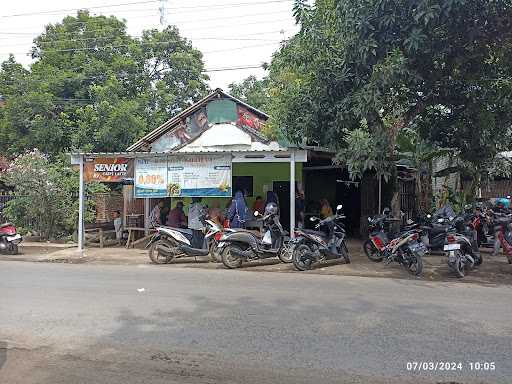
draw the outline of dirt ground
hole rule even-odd
[[[504,255],[492,256],[490,250],[482,249],[484,261],[482,265],[467,274],[464,279],[458,279],[450,272],[446,262],[446,258],[441,254],[429,254],[424,257],[424,270],[422,276],[418,277],[410,275],[407,271],[397,264],[376,263],[368,260],[362,249],[362,241],[353,239],[347,242],[352,263],[348,264],[337,260],[320,263],[313,270],[306,272],[299,272],[294,269],[293,265],[280,263],[277,259],[270,259],[245,263],[241,269],[245,271],[257,271],[289,273],[337,275],[413,279],[421,279],[431,281],[453,281],[457,280],[488,285],[505,284],[512,284],[512,265],[508,263]],[[14,256],[1,255],[0,260],[16,260],[38,262],[111,264],[128,265],[138,265],[151,264],[145,248],[127,249],[123,247],[93,248],[86,249],[83,253],[76,250],[76,244],[24,243],[20,250],[20,255]],[[176,260],[170,264],[158,266],[162,268],[188,268],[221,269],[226,268],[220,263],[214,263],[206,259],[183,258]]]

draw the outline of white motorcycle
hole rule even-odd
[[[204,226],[204,240],[201,248],[194,248],[191,246],[193,234],[193,230],[161,226],[156,228],[156,233],[145,247],[149,248],[149,256],[152,262],[156,264],[166,264],[177,258],[189,257],[200,258],[209,258],[213,261],[221,261],[221,257],[217,249],[219,240],[225,231],[233,231],[224,228],[208,218],[205,213],[200,218]]]

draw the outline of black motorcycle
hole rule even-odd
[[[343,258],[346,263],[350,263],[349,253],[345,242],[346,232],[344,225],[341,221],[346,217],[340,213],[343,205],[338,205],[336,214],[322,220],[316,217],[311,217],[310,220],[317,223],[314,230],[300,229],[302,230],[295,230],[295,238],[290,241],[293,254],[293,263],[295,268],[300,271],[310,270],[313,264],[319,262],[326,260],[339,259]]]
[[[241,267],[243,262],[248,261],[278,257],[282,263],[291,263],[291,258],[288,246],[285,242],[285,237],[287,234],[280,223],[277,206],[269,204],[266,208],[264,216],[261,216],[256,210],[255,216],[260,218],[263,223],[263,235],[261,236],[251,231],[245,230],[238,230],[232,233],[228,233],[221,237],[218,248],[222,256],[222,262],[227,268],[232,269]]]

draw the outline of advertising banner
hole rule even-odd
[[[168,196],[175,197],[228,197],[232,196],[232,189],[231,185],[232,173],[231,156],[205,155],[181,155],[168,157]]]
[[[135,168],[135,176],[134,180],[135,188],[135,198],[141,198],[164,197],[168,196],[167,189],[167,158],[156,158],[152,159],[136,159]]]
[[[133,178],[133,159],[121,158],[101,157],[103,158],[85,158],[84,169],[84,180],[87,182],[97,181],[98,182],[121,182],[125,180]]]

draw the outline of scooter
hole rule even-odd
[[[206,212],[203,212],[200,218],[205,227],[205,234],[202,248],[193,248],[191,245],[193,234],[193,230],[161,226],[156,228],[156,233],[145,247],[149,249],[149,256],[152,262],[156,264],[166,264],[177,258],[192,257],[208,257],[217,262],[215,255],[219,252],[217,250],[218,242],[216,238],[216,234],[229,230],[223,228],[218,224],[207,218]]]
[[[222,262],[227,268],[232,269],[241,267],[243,262],[247,261],[277,257],[284,263],[291,263],[291,256],[288,247],[285,241],[286,234],[279,220],[278,211],[276,204],[268,204],[262,217],[258,211],[254,212],[255,217],[259,217],[263,224],[264,231],[262,237],[257,235],[253,232],[245,230],[238,230],[232,233],[228,233],[221,237],[218,248],[222,255]]]
[[[471,225],[471,217],[464,218],[463,216],[459,216],[452,220],[452,226],[449,230],[446,239],[446,243],[443,248],[447,256],[448,267],[460,278],[464,277],[466,272],[474,268],[474,266],[481,264],[483,260],[480,254],[474,229]],[[469,219],[470,224],[466,223]]]
[[[350,259],[348,249],[345,242],[346,232],[344,225],[340,221],[346,217],[341,214],[342,205],[337,206],[336,214],[322,220],[314,216],[309,219],[313,222],[318,222],[315,226],[315,230],[299,229],[295,230],[295,238],[290,241],[293,252],[293,263],[295,268],[300,271],[310,270],[314,263],[326,260],[338,259],[343,258],[346,264],[350,263]]]
[[[0,224],[0,253],[5,253],[10,255],[14,255],[18,254],[18,246],[22,241],[22,235],[18,234],[16,228],[13,224],[9,223]]]

